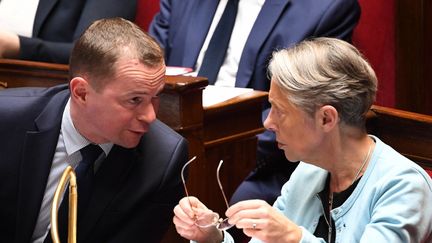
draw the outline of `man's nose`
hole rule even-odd
[[[140,107],[140,110],[137,119],[144,122],[149,123],[153,122],[156,118],[156,112],[155,108],[152,103],[150,103],[148,104],[142,105],[142,107]]]

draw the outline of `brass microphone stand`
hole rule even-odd
[[[72,167],[68,166],[64,171],[55,192],[52,204],[51,213],[51,236],[54,243],[60,243],[58,231],[58,214],[57,210],[58,208],[61,195],[64,190],[69,178],[69,200],[68,223],[68,243],[76,243],[76,239],[77,209],[77,186],[76,175]]]

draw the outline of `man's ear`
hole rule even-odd
[[[90,88],[88,83],[87,80],[81,77],[74,77],[70,82],[69,89],[70,87],[71,97],[72,99],[79,103],[81,103],[86,102],[87,96]]]
[[[333,106],[329,105],[324,105],[316,112],[317,120],[319,126],[323,128],[324,131],[331,131],[339,122],[339,118],[337,110]]]

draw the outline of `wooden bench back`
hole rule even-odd
[[[377,136],[382,140],[404,155],[417,163],[421,166],[432,176],[432,116],[409,112],[396,109],[378,106],[373,106],[369,112],[367,120],[367,126],[368,132]]]

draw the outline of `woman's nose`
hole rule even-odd
[[[264,124],[263,124],[265,128],[271,131],[272,131],[276,130],[273,128],[275,127],[274,124],[273,115],[273,111],[271,108],[270,111],[267,117],[264,122]]]

